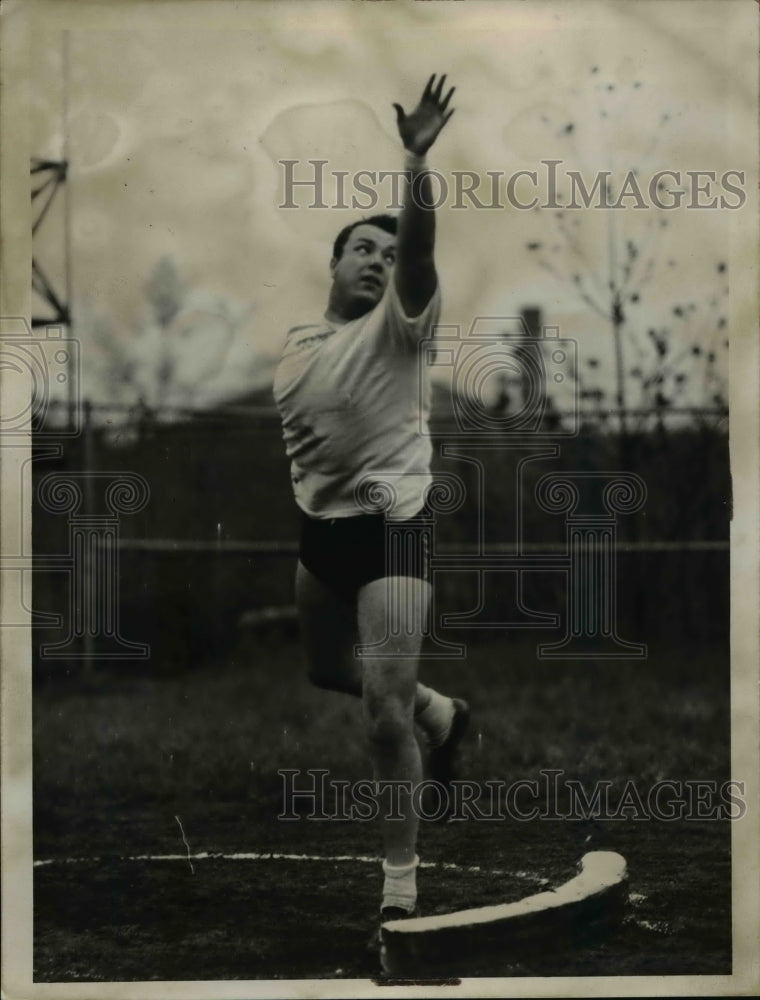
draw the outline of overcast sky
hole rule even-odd
[[[390,170],[403,166],[391,101],[412,108],[430,72],[446,72],[457,87],[454,116],[429,156],[430,164],[451,180],[452,171],[472,170],[485,179],[487,171],[537,170],[544,196],[542,159],[562,159],[564,169],[581,170],[588,187],[599,169],[638,170],[643,188],[656,170],[740,170],[727,151],[728,107],[754,107],[757,95],[744,92],[733,68],[753,56],[751,34],[744,54],[726,40],[726,2],[527,3],[493,2],[289,2],[248,4],[247,30],[216,30],[212,19],[178,16],[156,28],[135,17],[126,30],[77,30],[70,34],[69,140],[74,314],[84,340],[92,313],[110,316],[117,336],[130,339],[147,312],[143,285],[159,258],[170,254],[196,294],[220,296],[249,311],[241,342],[251,355],[274,355],[288,326],[319,318],[325,309],[331,243],[337,229],[362,214],[361,210],[282,209],[284,172],[277,159],[298,159],[301,177],[311,157],[329,160],[325,171]],[[444,299],[443,322],[467,328],[477,315],[513,315],[525,304],[541,305],[547,321],[578,341],[582,358],[594,356],[611,372],[610,327],[578,296],[574,284],[538,266],[545,249],[558,242],[556,211],[452,209],[453,194],[439,212],[437,258]],[[726,283],[715,267],[727,258],[731,210],[635,210],[578,212],[572,225],[588,262],[567,263],[592,288],[591,272],[598,272],[601,294],[608,276],[610,235],[618,248],[628,236],[657,264],[639,302],[629,308],[630,353],[649,325],[669,325],[684,342],[712,340],[713,323],[700,320]],[[40,156],[59,157],[62,152],[63,83],[60,32],[36,34],[32,148]],[[42,231],[38,251],[55,280],[61,273],[58,207]],[[690,329],[669,312],[674,304],[698,303]],[[221,378],[233,391],[251,374],[237,362]],[[94,363],[98,348],[85,339],[84,348]],[[527,201],[534,192],[520,185],[516,192]],[[541,242],[541,251],[526,251],[526,242]]]

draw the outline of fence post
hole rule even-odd
[[[92,413],[92,404],[88,399],[82,402],[83,412],[83,437],[84,451],[83,462],[84,480],[83,513],[86,520],[92,516],[93,510],[92,476],[93,466]],[[77,591],[80,602],[92,600],[93,568],[91,546],[85,544],[83,554],[83,587]],[[85,662],[83,670],[86,678],[92,676],[94,650],[92,629],[85,628],[82,633],[82,655]],[[77,618],[82,621],[86,609],[80,607]]]

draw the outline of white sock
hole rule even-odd
[[[417,898],[416,881],[416,869],[419,863],[419,857],[415,855],[414,859],[409,865],[397,866],[390,865],[385,859],[382,864],[384,875],[383,896],[381,909],[388,907],[398,907],[410,913],[414,910]]]
[[[438,747],[445,741],[449,734],[454,714],[454,708],[452,699],[434,690],[421,685],[424,691],[430,692],[430,700],[426,707],[416,715],[415,720],[426,734],[429,746]]]

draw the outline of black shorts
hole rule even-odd
[[[374,580],[392,576],[408,576],[430,581],[430,558],[428,529],[417,519],[387,522],[392,532],[391,545],[387,544],[386,518],[384,514],[372,514],[330,519],[317,519],[303,514],[299,559],[306,569],[347,602],[353,603],[360,587]]]

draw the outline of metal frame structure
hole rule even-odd
[[[31,197],[33,206],[39,206],[32,225],[32,233],[34,237],[45,218],[61,186],[66,182],[68,171],[68,160],[47,160],[39,158],[32,158],[31,163],[32,188]],[[32,314],[32,327],[37,328],[52,325],[71,325],[71,314],[68,288],[61,294],[57,293],[52,282],[48,278],[33,250],[32,259],[32,288],[55,312],[50,318]],[[67,275],[66,284],[68,287],[68,262],[67,258],[65,264]],[[68,245],[65,252],[68,258]],[[34,183],[38,177],[40,182]]]

